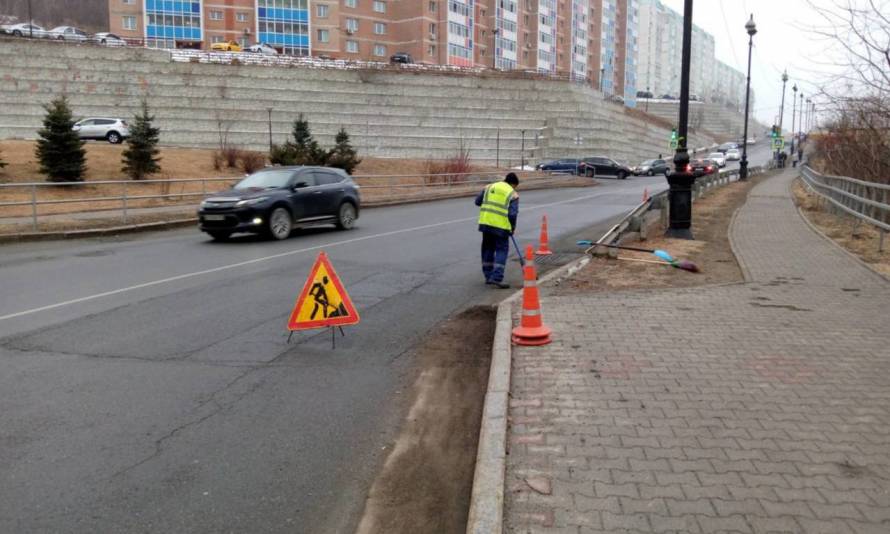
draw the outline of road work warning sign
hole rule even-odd
[[[292,331],[357,324],[360,320],[359,316],[344,287],[325,253],[320,252],[305,284],[297,300],[288,322],[288,329]]]

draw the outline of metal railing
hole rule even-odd
[[[890,185],[864,181],[853,178],[821,174],[813,169],[808,165],[804,165],[801,169],[801,176],[804,184],[815,194],[833,207],[858,219],[877,227],[879,231],[879,251],[883,252],[885,235],[890,229]]]
[[[79,182],[41,182],[0,184],[0,192],[20,191],[20,199],[0,202],[0,218],[30,218],[32,230],[39,231],[40,217],[72,215],[85,212],[119,212],[123,224],[129,223],[134,211],[154,208],[197,207],[198,200],[218,191],[229,188],[244,177],[214,177],[187,179],[110,180]],[[357,175],[352,177],[363,193],[363,204],[378,205],[415,200],[439,198],[476,189],[481,185],[501,179],[507,170],[465,173],[383,175]],[[544,184],[564,179],[559,176],[542,176],[517,170],[517,174],[527,184]],[[92,208],[41,214],[40,206],[91,204]],[[83,194],[62,198],[42,198],[46,192],[57,191],[72,188]],[[29,207],[29,214],[3,214],[4,208],[18,208]],[[161,204],[145,205],[150,201],[168,201]],[[182,186],[179,192],[169,191],[177,185]],[[86,195],[90,191],[97,192],[92,196]]]

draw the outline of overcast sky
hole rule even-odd
[[[756,96],[754,115],[765,124],[772,124],[779,113],[782,89],[781,74],[786,68],[790,78],[787,85],[784,128],[790,129],[791,117],[791,87],[795,82],[807,96],[813,93],[813,84],[818,82],[820,66],[807,59],[823,55],[827,44],[803,29],[821,22],[804,0],[694,0],[693,22],[716,37],[716,58],[736,68],[743,73],[747,71],[748,37],[744,26],[752,13],[757,27],[752,58],[751,83]],[[678,13],[683,13],[684,0],[661,0]],[[831,0],[815,0],[816,4],[831,5]]]

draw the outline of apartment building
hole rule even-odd
[[[565,75],[577,80],[584,80],[610,94],[622,95],[631,106],[636,92],[637,0],[109,0],[110,30],[126,38],[142,39],[151,47],[209,49],[214,42],[235,41],[245,45],[263,42],[288,55],[383,61],[402,51],[422,63],[511,70],[515,69]]]
[[[671,9],[658,0],[640,0],[640,14],[639,79],[638,84],[639,90],[648,90],[658,97],[664,95],[679,96],[681,79],[683,15]],[[693,24],[691,50],[690,79],[690,93],[705,101],[731,103],[744,100],[744,74],[716,59],[715,36]]]

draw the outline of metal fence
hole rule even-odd
[[[853,178],[821,174],[805,164],[800,171],[804,184],[821,199],[833,207],[858,219],[873,225],[879,229],[879,251],[883,251],[885,234],[890,230],[890,185],[864,181]]]
[[[48,183],[44,182],[0,184],[0,193],[17,192],[19,199],[0,201],[0,219],[7,217],[16,218],[29,217],[33,231],[39,231],[40,217],[71,215],[84,211],[118,213],[123,224],[129,224],[135,210],[163,207],[197,207],[199,200],[214,192],[229,188],[243,177],[214,177],[187,179],[114,180]],[[368,205],[383,205],[391,203],[439,198],[476,189],[480,186],[501,179],[506,171],[489,172],[391,175],[358,175],[351,177],[361,188],[364,203]],[[542,185],[565,179],[560,176],[543,176],[514,170],[525,183]],[[86,209],[41,214],[41,207],[73,204],[88,205]],[[56,193],[69,187],[80,193],[62,198],[47,198],[47,193]],[[4,213],[4,208],[26,208],[30,215]],[[170,192],[178,186],[179,192]]]

